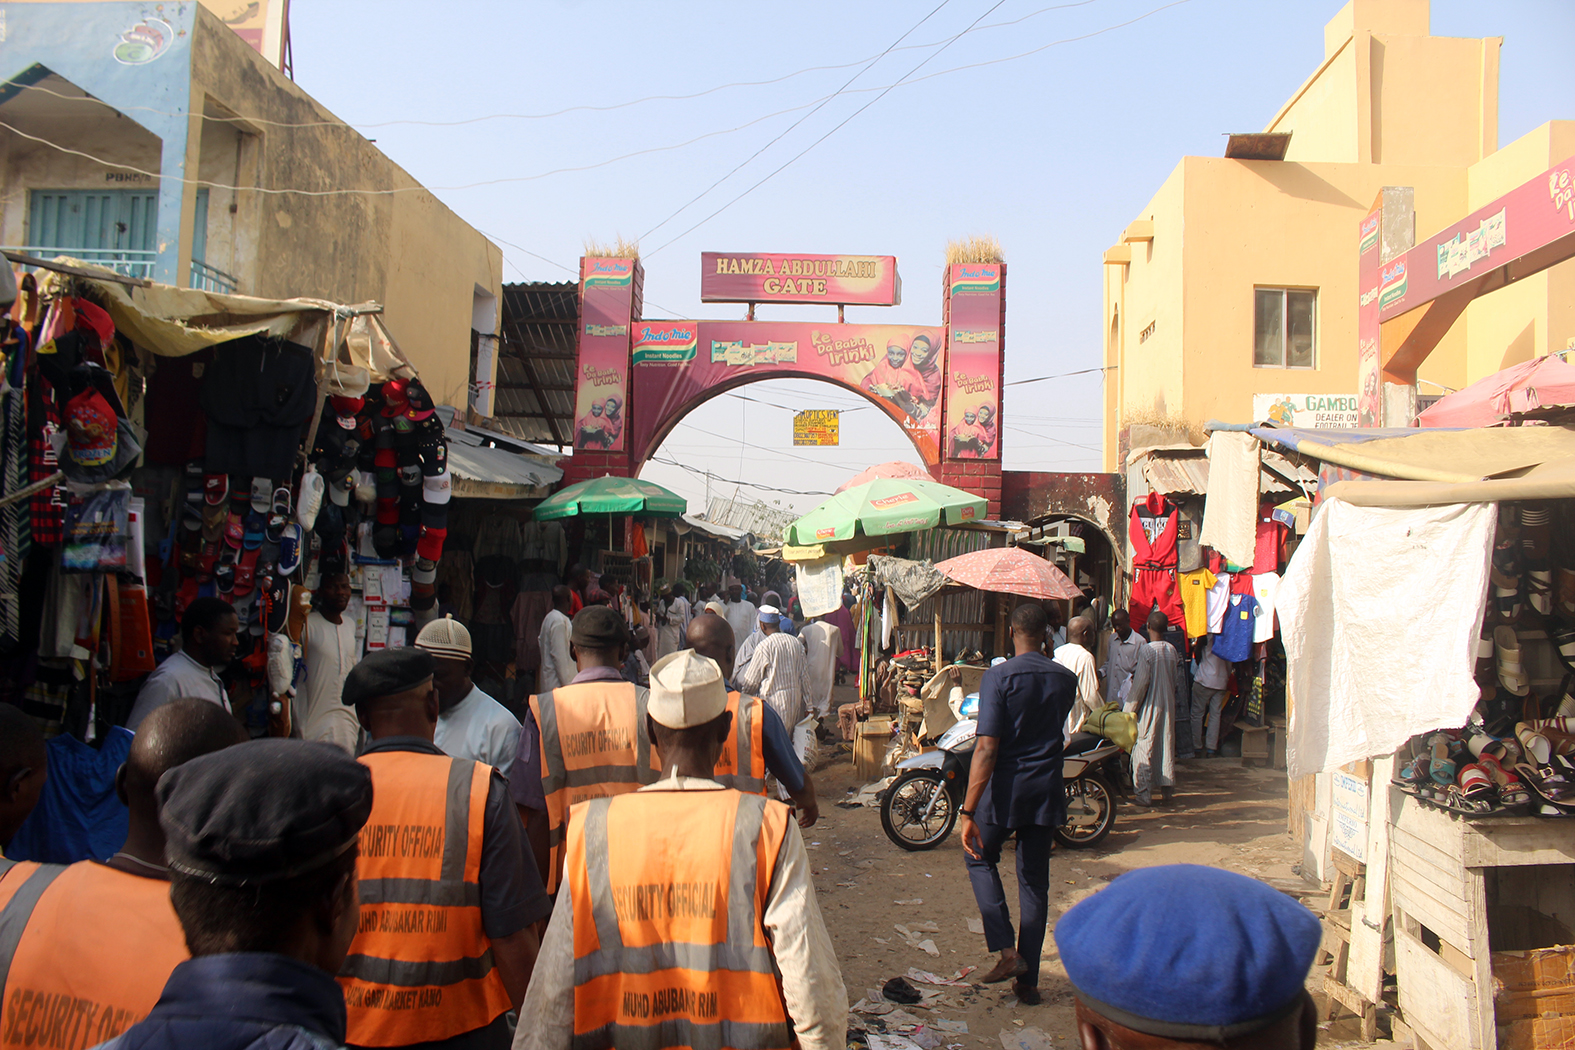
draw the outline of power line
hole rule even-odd
[[[649,236],[697,202],[806,121],[834,98],[846,91],[855,81],[895,48],[899,44],[944,7],[951,0],[941,0],[941,3],[884,50],[868,62],[831,95],[822,100],[785,130],[760,147],[752,154],[691,199],[641,235],[641,240]]]
[[[651,461],[675,467],[726,484],[732,484],[764,491],[775,492],[792,495],[811,496],[829,496],[834,493],[820,490],[797,490],[763,485],[753,482],[725,478],[711,472],[690,466],[671,459],[664,459],[653,456]]]
[[[722,206],[677,236],[665,242],[649,254],[653,255],[697,229],[754,191],[801,158],[866,110],[882,99],[892,90],[949,47],[958,39],[974,27],[980,21],[1003,4],[1005,0],[998,1],[960,33],[947,40],[939,49],[928,55],[896,82],[889,86],[790,159]],[[760,155],[758,150],[754,156]]]
[[[1093,373],[1101,373],[1118,368],[1120,366],[1112,365],[1085,369],[1052,375],[1012,381],[1004,383],[1003,386],[1014,386]]]

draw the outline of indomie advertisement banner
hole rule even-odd
[[[703,252],[701,298],[702,302],[779,302],[874,305],[891,306],[901,303],[901,285],[894,256],[866,256]]]
[[[949,268],[949,347],[947,358],[944,453],[947,458],[997,459],[1000,455],[999,437],[1002,300],[1002,264],[958,264]]]
[[[1372,209],[1359,223],[1358,272],[1359,302],[1357,316],[1358,360],[1358,409],[1356,426],[1375,427],[1382,425],[1381,414],[1380,308],[1379,304],[1381,273],[1380,231],[1383,216],[1382,193]]]
[[[778,377],[822,378],[866,393],[902,427],[929,464],[939,462],[940,412],[944,329],[925,326],[831,324],[785,321],[680,321],[637,324],[634,341],[634,393],[641,406],[631,447],[638,457],[649,457],[665,434],[656,432],[662,421],[674,421],[711,396],[751,380]]]
[[[580,331],[574,433],[574,449],[625,450],[624,428],[628,398],[625,372],[629,359],[636,260],[589,257],[581,259],[582,327]]]

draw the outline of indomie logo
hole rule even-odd
[[[871,501],[871,506],[882,509],[907,503],[918,501],[918,496],[911,492],[901,492],[894,495]]]
[[[1364,220],[1360,227],[1359,253],[1364,253],[1378,244],[1378,234],[1380,219],[1380,213],[1374,213]]]

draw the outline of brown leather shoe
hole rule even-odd
[[[1026,985],[1019,981],[1013,981],[1013,991],[1021,1004],[1029,1006],[1037,1006],[1042,1004],[1042,995],[1037,986]]]
[[[1026,972],[1028,967],[1025,960],[1018,958],[1009,963],[1005,960],[999,961],[992,970],[981,978],[982,983],[989,984],[996,984],[1018,976]]]

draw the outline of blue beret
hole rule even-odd
[[[225,884],[259,883],[297,876],[318,869],[349,850],[369,817],[373,798],[370,770],[331,744],[265,737],[195,758],[164,773],[156,788],[168,862],[175,871]]]
[[[1321,923],[1305,906],[1257,880],[1220,869],[1193,865],[1168,865],[1129,872],[1064,913],[1053,933],[1068,977],[1087,1007],[1132,1030],[1175,1039],[1232,1039],[1276,1022],[1297,1005],[1322,935]]]

